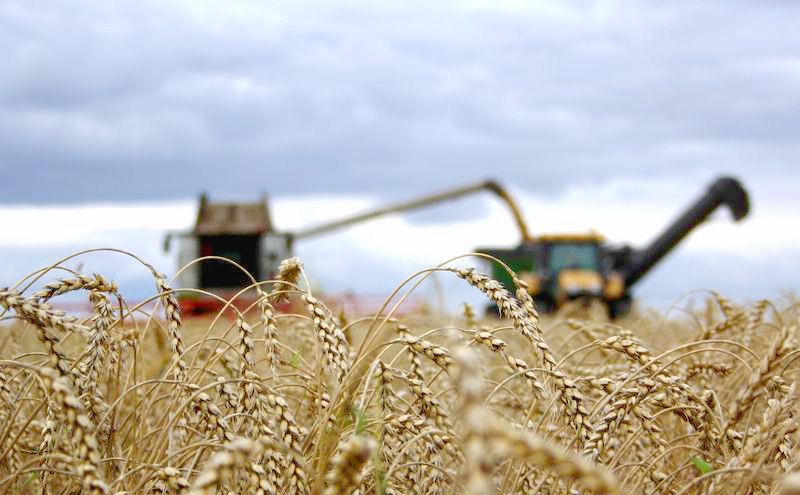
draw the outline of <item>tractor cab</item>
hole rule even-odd
[[[602,249],[603,237],[593,232],[586,234],[565,234],[543,235],[536,238],[535,242],[538,246],[539,259],[535,270],[521,273],[521,277],[529,285],[529,290],[539,306],[545,310],[559,306],[569,300],[580,299],[603,298],[607,280],[602,261]]]
[[[558,307],[569,300],[614,299],[619,298],[625,292],[620,275],[609,271],[604,260],[604,239],[597,233],[591,232],[586,234],[563,234],[543,235],[536,237],[514,249],[481,249],[477,252],[490,255],[502,260],[528,285],[528,290],[540,310],[549,311]],[[505,287],[514,287],[511,277],[499,263],[492,263],[492,276],[503,283]]]
[[[559,273],[563,270],[586,270],[597,271],[599,268],[599,251],[597,243],[580,241],[574,242],[567,241],[565,242],[548,242],[545,246],[544,253],[545,257],[544,264],[544,268],[552,273]]]
[[[581,298],[602,297],[604,282],[604,275],[601,268],[601,261],[600,244],[603,240],[599,235],[592,233],[587,235],[564,235],[542,236],[538,239],[542,246],[542,260],[540,273],[536,274],[541,280],[540,284],[550,296],[553,300],[546,303],[559,305],[569,300]]]

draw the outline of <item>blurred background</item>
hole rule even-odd
[[[202,191],[213,201],[258,201],[266,193],[274,229],[291,232],[382,205],[491,178],[503,184],[519,203],[532,233],[598,231],[610,242],[644,246],[720,175],[737,176],[751,197],[751,215],[736,224],[727,211],[718,210],[640,281],[633,293],[646,305],[665,308],[698,289],[715,289],[737,300],[780,298],[797,288],[799,265],[800,109],[800,3],[778,1],[492,1],[392,2],[375,0],[338,2],[202,1],[75,2],[5,0],[0,9],[0,287],[83,248],[112,247],[131,251],[170,275],[178,268],[178,248],[162,249],[166,232],[192,229]],[[411,273],[482,246],[514,247],[520,236],[505,207],[489,195],[477,195],[407,214],[390,216],[295,244],[314,285],[324,292],[385,295]],[[107,275],[133,300],[154,294],[152,278],[141,266],[118,254],[101,253],[68,261],[70,268]],[[482,297],[451,275],[420,289],[446,308]]]

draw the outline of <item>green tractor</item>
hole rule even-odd
[[[615,318],[623,315],[630,310],[632,302],[631,288],[639,280],[695,227],[708,217],[718,206],[727,205],[736,221],[744,218],[750,209],[746,191],[735,178],[720,178],[661,234],[645,248],[637,250],[628,246],[614,247],[608,245],[598,233],[544,235],[533,238],[524,238],[520,245],[512,249],[482,248],[477,251],[498,258],[514,270],[527,285],[538,309],[545,312],[555,310],[570,300],[592,301],[599,300],[607,305],[610,317]],[[510,290],[514,288],[511,277],[501,265],[493,263],[491,274]]]

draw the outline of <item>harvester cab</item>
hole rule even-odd
[[[178,265],[185,268],[177,276],[178,286],[205,291],[181,291],[178,296],[182,311],[187,314],[202,314],[214,311],[223,305],[219,301],[231,298],[243,287],[247,287],[252,283],[251,276],[256,280],[268,279],[275,273],[280,262],[290,256],[290,235],[275,230],[273,225],[266,196],[255,202],[211,202],[206,195],[202,194],[199,201],[197,218],[192,231],[177,233],[168,233],[165,239],[164,249],[168,252],[172,238],[177,240]],[[243,297],[239,302],[252,302],[252,297]],[[201,257],[206,258],[202,263],[191,263]]]

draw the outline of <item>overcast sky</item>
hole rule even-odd
[[[340,2],[203,1],[2,1],[0,7],[0,192],[2,274],[4,279],[33,270],[77,246],[112,245],[150,254],[169,271],[169,259],[158,252],[163,229],[189,227],[197,194],[206,190],[213,197],[253,199],[266,190],[276,201],[276,223],[293,228],[376,204],[492,177],[508,185],[523,201],[533,230],[602,227],[612,240],[644,242],[720,173],[737,175],[752,193],[754,209],[742,236],[713,230],[697,236],[643,282],[642,292],[663,301],[705,282],[748,298],[777,288],[794,289],[800,276],[795,262],[800,239],[791,227],[800,221],[796,192],[800,183],[800,3],[785,1],[521,1],[395,2],[375,0]],[[435,262],[475,246],[515,242],[505,228],[470,240],[471,229],[496,225],[502,215],[484,198],[344,234],[301,248],[329,286],[355,265],[352,246],[365,246],[356,261],[373,261],[376,280],[362,289],[381,291],[421,263]],[[403,222],[414,246],[435,245],[394,264],[381,259],[387,248],[374,238],[393,238],[392,222]],[[97,204],[115,205],[126,220],[98,213]],[[315,260],[333,253],[341,258],[335,266]],[[397,254],[417,252],[407,246]]]

